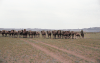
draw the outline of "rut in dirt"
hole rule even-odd
[[[25,42],[26,42],[36,48],[44,52],[48,55],[60,62],[65,63],[71,63],[71,61],[68,61],[64,58],[53,53],[54,52],[48,51],[48,50],[37,45],[24,39],[20,39]]]
[[[65,49],[59,48],[59,47],[48,44],[41,41],[34,40],[30,39],[30,40],[38,42],[42,44],[47,45],[51,47],[55,48],[64,52],[66,52],[75,56],[83,59],[91,62],[95,62],[95,60],[91,59],[88,58],[78,54],[71,51],[69,51]]]

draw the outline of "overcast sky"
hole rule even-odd
[[[0,28],[34,28],[51,29],[76,29],[80,28],[78,29],[93,27],[100,27],[100,0],[0,0]]]

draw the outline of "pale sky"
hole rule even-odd
[[[93,27],[100,27],[100,0],[0,0],[0,28],[34,28],[51,29],[76,29],[80,28],[78,29]]]

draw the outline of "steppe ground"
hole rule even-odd
[[[42,38],[41,36],[38,38],[18,38],[6,37],[2,37],[0,34],[0,63],[100,63],[100,33],[85,33],[85,38],[83,39],[84,38],[68,39],[53,39],[53,36],[50,40],[50,38]]]

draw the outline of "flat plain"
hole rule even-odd
[[[68,39],[53,39],[53,36],[51,39],[46,36],[46,38],[44,38],[41,36],[38,38],[18,38],[6,37],[2,37],[0,34],[0,63],[100,63],[100,33],[85,33],[85,38]]]

